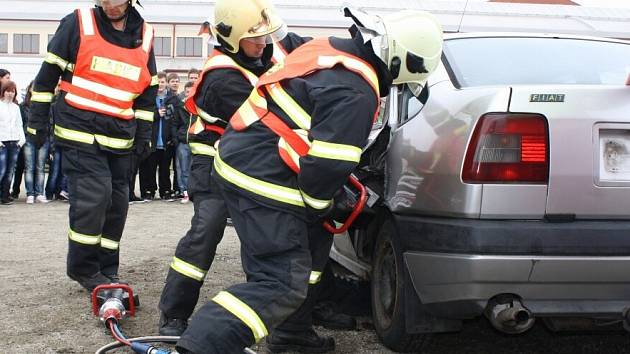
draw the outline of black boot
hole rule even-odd
[[[333,304],[326,302],[315,304],[312,314],[313,323],[316,325],[320,325],[328,329],[345,330],[352,330],[356,329],[356,320],[351,316],[341,313],[335,311]]]
[[[159,330],[159,334],[162,336],[180,336],[187,329],[188,323],[187,319],[168,318],[163,312],[160,313]]]
[[[321,337],[312,329],[304,331],[286,331],[279,329],[275,329],[270,336],[266,337],[267,347],[271,353],[281,353],[287,351],[293,351],[312,354],[329,352],[335,350],[335,343],[333,338],[329,337]]]
[[[87,275],[73,274],[69,272],[67,274],[72,280],[76,281],[83,287],[91,293],[98,285],[107,284],[111,283],[110,279],[105,276],[99,272],[93,275]]]

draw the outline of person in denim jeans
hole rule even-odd
[[[43,203],[49,202],[44,193],[44,169],[48,155],[49,143],[47,139],[38,149],[31,135],[26,139],[26,143],[23,148],[23,152],[25,169],[24,177],[27,194],[26,203],[32,205],[34,202]],[[21,106],[21,111],[23,116],[28,114],[30,107],[32,92],[32,82],[27,88],[27,92],[24,100]]]
[[[12,204],[9,198],[9,191],[20,149],[25,141],[25,137],[22,125],[22,119],[19,107],[16,98],[17,89],[15,83],[11,81],[5,81],[0,88],[0,184],[1,188],[0,197],[0,203],[5,205]]]
[[[189,202],[188,189],[188,178],[190,173],[192,157],[188,142],[188,129],[191,123],[191,119],[192,115],[182,106],[179,110],[175,123],[176,134],[178,142],[176,149],[176,168],[178,177],[179,191],[181,192],[182,196],[180,203],[184,204]],[[185,85],[183,93],[188,97],[195,82],[190,81]]]

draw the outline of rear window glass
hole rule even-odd
[[[507,37],[491,37],[489,38],[467,38],[447,40],[444,46],[444,52],[446,63],[458,86],[462,87],[496,85],[509,85],[572,84],[595,85],[606,84],[615,85],[624,83],[630,72],[630,45],[625,44],[590,40],[547,38]]]

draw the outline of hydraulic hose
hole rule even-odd
[[[158,343],[175,344],[179,340],[179,336],[145,336],[143,337],[139,337],[128,339],[126,340],[132,344],[135,343]],[[94,354],[105,354],[114,349],[119,348],[126,346],[126,344],[117,341],[106,345],[97,350]]]

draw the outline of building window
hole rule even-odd
[[[35,54],[39,54],[39,34],[14,34],[13,39],[13,53]]]
[[[8,53],[8,34],[6,33],[0,33],[0,53]]]
[[[193,37],[177,37],[177,56],[186,57],[202,57],[202,39]]]
[[[171,37],[155,37],[154,40],[154,48],[153,46],[155,56],[171,56]]]

